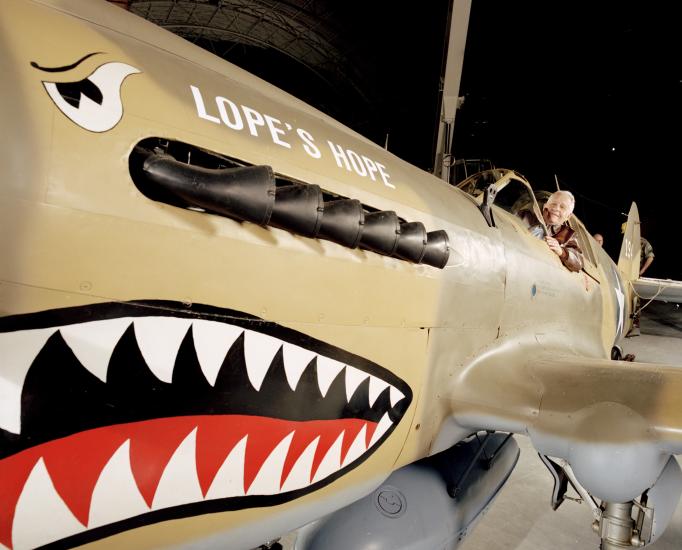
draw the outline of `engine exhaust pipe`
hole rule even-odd
[[[423,257],[421,263],[427,264],[440,269],[444,268],[448,261],[450,250],[448,237],[446,231],[442,230],[438,230],[427,233],[427,240],[426,249]]]
[[[424,225],[420,222],[407,222],[400,225],[401,234],[398,243],[397,249],[394,255],[400,258],[416,263],[420,263],[425,253],[427,241],[427,235]]]
[[[265,226],[269,222],[275,200],[275,179],[271,166],[257,166],[217,169],[209,169],[182,163],[165,154],[149,153],[142,163],[142,172],[148,182],[180,198],[191,206],[197,206],[216,213]]]
[[[361,237],[360,246],[383,255],[392,255],[396,251],[400,234],[400,224],[397,214],[393,211],[379,211],[365,214],[364,221],[364,226]]]
[[[276,188],[275,201],[269,224],[313,239],[318,235],[322,222],[324,207],[323,195],[318,185],[298,185],[294,184]]]
[[[363,228],[364,216],[363,207],[359,200],[353,199],[343,199],[324,203],[324,209],[318,237],[326,239],[351,248],[356,248],[359,244]]]
[[[261,225],[272,225],[305,237],[326,239],[349,248],[360,247],[381,254],[442,269],[447,265],[450,249],[447,233],[442,230],[427,233],[422,222],[401,222],[395,211],[378,211],[365,213],[362,203],[355,199],[341,199],[325,202],[319,185],[291,183],[277,187],[271,166],[254,166],[212,169],[180,162],[168,154],[137,145],[131,155],[131,175],[142,192],[150,198],[178,206],[194,206],[216,214]]]

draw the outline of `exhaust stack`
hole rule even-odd
[[[265,226],[271,225],[305,237],[325,239],[349,248],[360,248],[414,263],[423,263],[441,269],[447,264],[450,250],[447,232],[440,230],[428,233],[421,222],[402,222],[395,211],[378,211],[366,212],[362,203],[355,199],[341,198],[325,202],[323,193],[318,185],[288,182],[278,186],[271,166],[241,166],[229,168],[207,168],[178,161],[173,156],[139,145],[134,150],[130,160],[131,175],[142,192],[151,199],[182,207],[198,207],[212,213]],[[230,160],[222,158],[216,163],[219,167]],[[205,156],[208,152],[198,151]]]

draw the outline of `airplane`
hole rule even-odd
[[[674,455],[682,452],[682,374],[676,366],[622,361],[619,344],[631,325],[639,252],[638,212],[632,205],[617,266],[598,246],[578,218],[570,220],[585,256],[585,269],[570,273],[518,214],[522,204],[542,223],[542,210],[527,179],[510,169],[480,174],[457,188],[403,161],[315,109],[250,74],[114,5],[74,0],[6,0],[0,3],[3,137],[0,196],[0,548],[253,548],[301,526],[296,548],[454,548],[464,540],[509,477],[520,453],[513,434],[528,437],[556,481],[549,503],[556,509],[572,486],[594,511],[595,542],[606,550],[639,547],[655,541],[666,528],[682,492],[682,474]]]

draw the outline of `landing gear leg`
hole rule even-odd
[[[632,518],[633,501],[625,503],[614,503],[608,502],[602,503],[602,510],[601,520],[595,521],[594,528],[601,537],[601,550],[621,550],[629,548],[640,548],[645,544],[640,537],[640,533],[635,522]]]

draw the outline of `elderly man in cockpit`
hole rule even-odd
[[[570,228],[567,222],[573,211],[575,204],[574,196],[570,192],[561,190],[553,193],[543,207],[543,217],[549,233],[543,238],[549,247],[561,260],[564,266],[571,271],[579,271],[583,268],[584,262],[582,252],[576,239],[574,230]]]

